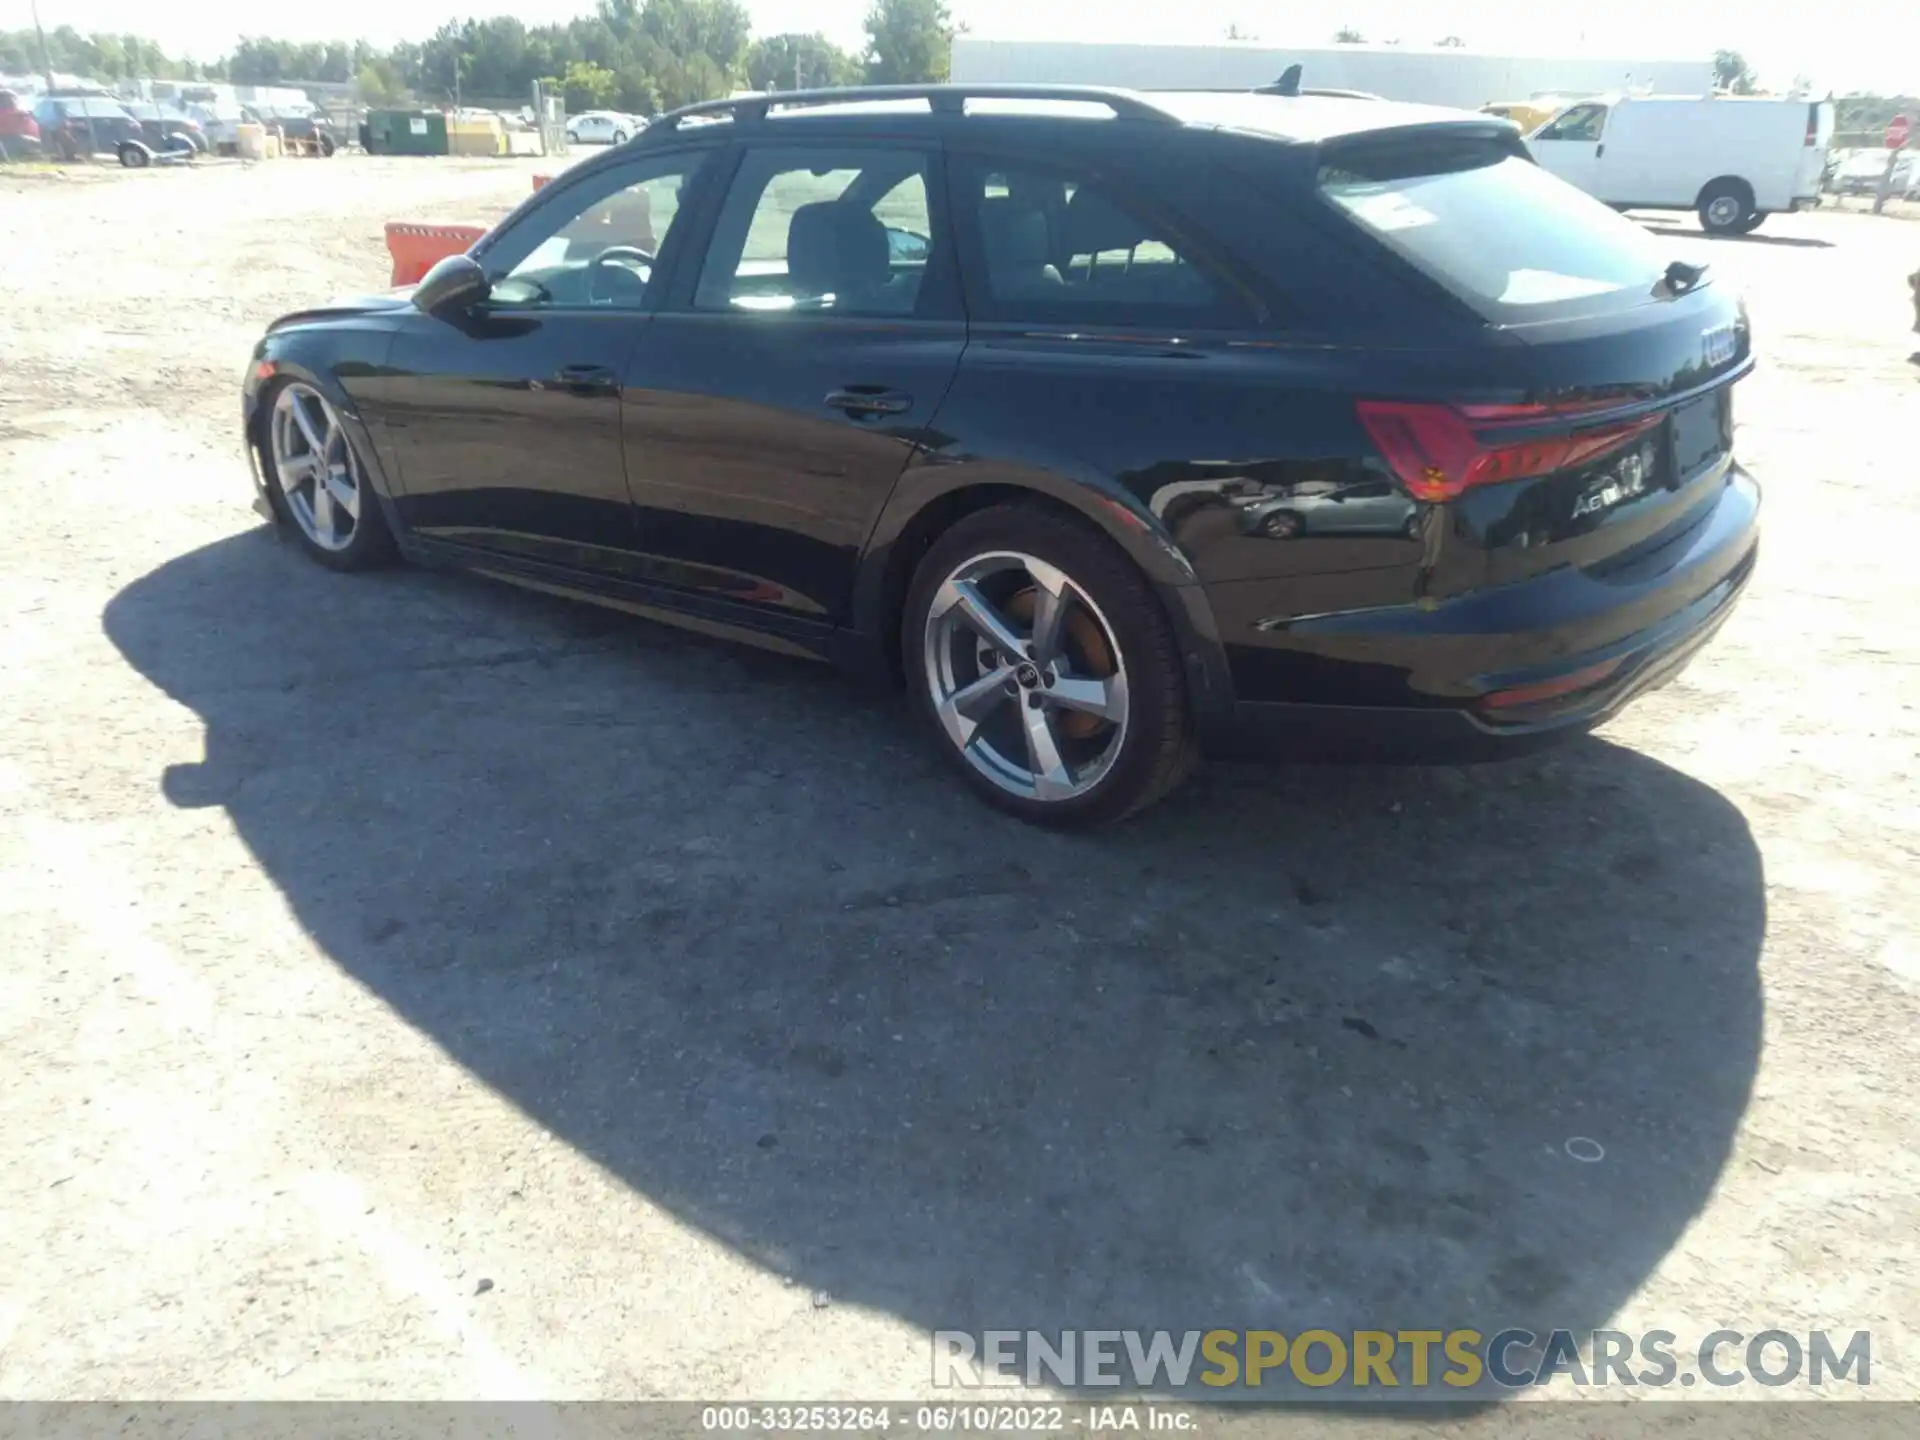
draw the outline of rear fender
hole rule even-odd
[[[1066,509],[1086,520],[1121,548],[1147,577],[1174,627],[1185,662],[1190,697],[1198,720],[1230,711],[1232,695],[1225,654],[1210,604],[1190,562],[1159,519],[1126,488],[1093,472],[1075,476],[1055,470],[989,461],[946,461],[922,458],[907,466],[873,529],[856,575],[852,615],[854,628],[890,654],[897,648],[897,609],[921,543],[929,539],[928,522],[967,492],[980,492],[985,503],[1002,503],[1025,496]]]

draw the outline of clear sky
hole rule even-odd
[[[1676,0],[1608,0],[1592,5],[1495,3],[1491,0],[1311,0],[1268,6],[1253,0],[1185,0],[1177,5],[1129,0],[948,0],[955,16],[983,38],[1138,40],[1219,40],[1232,24],[1272,45],[1323,45],[1344,24],[1372,39],[1428,44],[1450,33],[1483,50],[1552,53],[1581,52],[1645,58],[1691,57],[1725,47],[1740,50],[1768,82],[1782,84],[1805,72],[1822,88],[1920,92],[1920,5],[1913,0],[1825,0],[1817,6],[1771,0],[1735,7]],[[452,16],[512,13],[532,25],[591,11],[591,0],[324,0],[310,6],[264,5],[254,0],[39,0],[43,23],[150,35],[171,52],[208,58],[229,48],[240,33],[254,31],[300,40],[364,38],[380,43],[422,38]],[[758,34],[818,30],[851,49],[860,46],[867,0],[745,0]],[[31,24],[28,0],[0,0],[0,30]]]

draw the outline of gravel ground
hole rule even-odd
[[[1872,1328],[1876,1397],[1920,1395],[1920,946],[1915,943],[1920,574],[1912,559],[1920,380],[1901,277],[1920,260],[1920,226],[1854,214],[1774,219],[1750,241],[1707,243],[1687,224],[1655,223],[1750,294],[1764,365],[1740,390],[1740,452],[1767,488],[1767,541],[1751,595],[1702,661],[1596,737],[1531,760],[1472,770],[1210,767],[1174,801],[1116,834],[1076,839],[1026,831],[970,802],[909,736],[900,716],[812,667],[447,576],[324,574],[256,523],[236,431],[238,374],[263,323],[283,309],[384,283],[383,220],[497,218],[539,165],[349,158],[137,174],[0,175],[0,618],[1,1233],[0,1395],[18,1398],[908,1397],[928,1392],[932,1327],[1367,1327]]]

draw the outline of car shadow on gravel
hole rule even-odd
[[[1718,242],[1776,247],[1811,249],[1833,249],[1835,242],[1817,237],[1779,235],[1750,232],[1743,234],[1722,234],[1672,223],[1664,223],[1634,216],[1648,230],[1657,235]]]
[[[205,722],[205,762],[154,775],[174,804],[221,806],[325,953],[499,1094],[651,1200],[803,1286],[934,1329],[1601,1327],[1673,1246],[1716,1184],[1750,1093],[1762,1031],[1763,868],[1743,816],[1716,792],[1648,756],[1598,740],[1481,769],[1210,767],[1169,803],[1115,833],[1066,838],[1003,821],[963,793],[887,703],[867,700],[823,669],[464,579],[406,571],[340,578],[259,530],[193,552],[126,586],[106,609],[105,629],[132,666]]]

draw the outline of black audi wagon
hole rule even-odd
[[[1741,299],[1637,225],[1537,168],[1512,124],[1489,116],[1330,96],[938,86],[753,96],[689,107],[561,176],[414,289],[287,315],[257,345],[242,405],[261,507],[322,564],[349,571],[396,556],[450,565],[815,656],[901,685],[959,775],[990,801],[1042,824],[1114,821],[1169,792],[1203,752],[1422,759],[1491,757],[1589,728],[1676,672],[1725,619],[1755,564],[1758,490],[1732,457],[1732,387],[1753,365]]]

